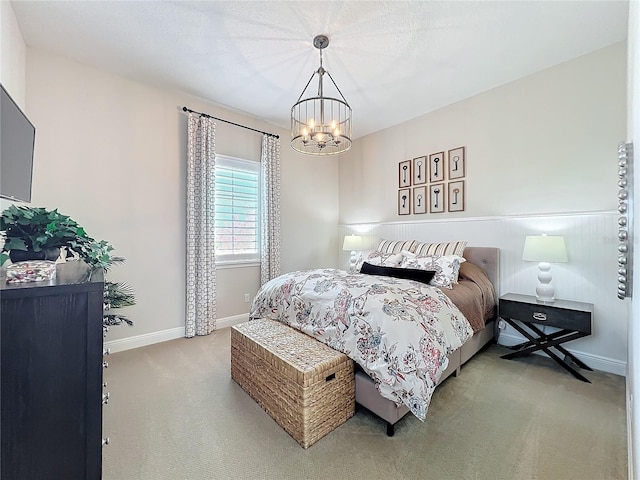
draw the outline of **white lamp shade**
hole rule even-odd
[[[561,263],[568,262],[567,252],[564,237],[561,235],[530,235],[526,237],[522,259],[526,261],[530,261],[556,263]]]
[[[348,251],[358,251],[362,250],[363,242],[361,236],[355,235],[345,235],[343,245],[343,250]]]

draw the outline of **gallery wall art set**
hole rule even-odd
[[[398,168],[399,181],[398,200],[398,215],[452,212],[464,211],[465,207],[465,146],[436,153],[400,162]]]

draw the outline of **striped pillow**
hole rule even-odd
[[[381,239],[379,244],[376,250],[383,253],[399,253],[403,250],[413,252],[418,244],[418,242],[413,240],[407,241],[397,241]]]
[[[455,242],[431,243],[417,243],[415,250],[411,251],[417,255],[435,255],[439,256],[450,255],[454,255],[463,256],[463,252],[467,245],[468,241],[459,241]],[[410,251],[409,249],[405,249]]]

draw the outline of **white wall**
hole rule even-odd
[[[633,241],[634,250],[633,267],[635,274],[632,292],[631,311],[629,318],[629,343],[627,385],[628,434],[629,446],[628,452],[629,464],[629,479],[640,478],[640,425],[637,421],[637,416],[640,411],[640,396],[637,391],[640,381],[640,231],[640,2],[630,2],[629,16],[628,51],[628,106],[627,141],[632,141],[634,145],[634,194],[633,215],[635,230]]]
[[[24,110],[26,105],[25,79],[26,77],[26,47],[13,10],[11,4],[7,1],[0,1],[0,82],[6,89],[17,104]],[[0,212],[14,202],[0,197]]]
[[[340,234],[365,231],[374,236],[413,238],[425,241],[468,240],[472,246],[498,246],[501,250],[501,294],[509,292],[534,294],[536,279],[535,265],[521,260],[524,235],[540,233],[557,233],[566,235],[570,263],[553,266],[557,297],[595,304],[593,336],[570,343],[569,347],[584,358],[593,367],[623,375],[626,368],[627,334],[627,312],[625,304],[617,299],[617,144],[626,137],[626,44],[619,43],[497,88],[410,121],[360,139],[340,162]],[[466,146],[466,208],[465,212],[401,216],[397,214],[398,162],[457,147]],[[501,337],[502,343],[514,343],[517,333],[509,328]],[[343,252],[339,260],[346,265],[347,257]]]
[[[344,224],[367,222],[420,220],[420,216],[405,217],[397,214],[398,162],[462,146],[466,146],[466,211],[453,214],[437,214],[438,217],[472,217],[486,215],[556,213],[612,209],[616,207],[617,169],[605,166],[625,132],[626,45],[619,43],[478,95],[447,107],[357,140],[357,147],[346,153],[340,163],[340,222]]]
[[[110,280],[126,281],[135,288],[138,304],[126,310],[135,323],[134,329],[125,326],[111,329],[109,340],[169,331],[175,334],[183,329],[185,304],[185,204],[186,116],[181,110],[182,106],[281,135],[283,271],[337,263],[337,159],[308,159],[294,153],[288,146],[287,132],[255,119],[179,93],[157,89],[58,57],[41,50],[27,48],[27,112],[37,129],[32,203],[58,209],[83,225],[91,236],[111,241],[117,254],[127,257],[126,265],[115,267],[109,275]],[[255,294],[259,283],[259,268],[253,267],[218,270],[218,318],[248,313],[249,304],[244,303],[244,293]],[[259,161],[262,136],[218,121],[216,132],[216,152]]]
[[[25,68],[26,48],[10,2],[3,0],[0,4],[0,81],[20,107],[24,109],[25,105]]]

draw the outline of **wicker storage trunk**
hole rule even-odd
[[[271,417],[303,447],[307,448],[354,415],[355,401],[355,386],[353,361],[343,354],[334,350],[309,336],[281,323],[265,319],[260,319],[233,326],[231,332],[231,376]]]

